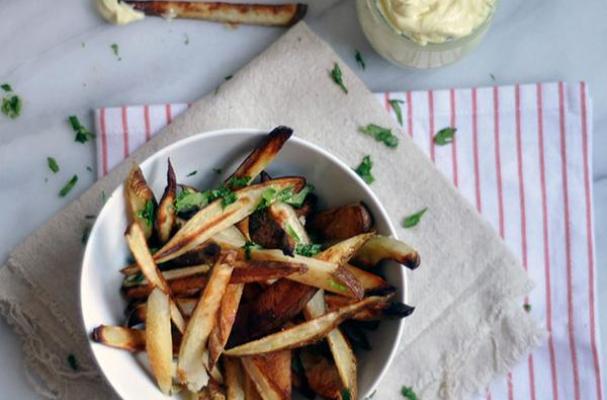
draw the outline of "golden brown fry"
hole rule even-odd
[[[323,356],[306,351],[302,351],[300,355],[308,384],[313,391],[324,398],[335,400],[342,400],[341,391],[343,387],[340,378],[339,373],[335,365],[328,360]],[[352,396],[351,399],[357,399],[357,397]]]
[[[151,368],[161,391],[166,394],[170,393],[172,383],[173,367],[172,363],[173,355],[170,309],[170,300],[168,295],[158,288],[154,288],[147,301],[147,314],[145,334],[146,336],[146,351],[149,358]]]
[[[233,268],[231,264],[234,258],[234,253],[228,252],[221,255],[212,270],[209,282],[202,295],[186,328],[180,347],[177,374],[180,383],[187,385],[188,389],[195,392],[200,390],[208,381],[208,375],[203,364],[203,359],[209,335],[216,323],[217,315],[224,294],[228,285]]]
[[[315,256],[314,258],[329,262],[331,262],[341,266],[347,263],[360,249],[366,242],[374,236],[374,233],[365,233],[358,235],[342,241],[333,245]]]
[[[267,209],[254,212],[249,218],[249,229],[251,240],[264,248],[282,249],[287,254],[293,254],[295,249],[295,241],[291,239],[275,220],[274,220]]]
[[[262,398],[259,394],[253,380],[245,370],[244,376],[244,380],[245,384],[244,388],[245,392],[245,400],[262,400]]]
[[[247,241],[251,240],[250,234],[249,223],[249,218],[251,217],[246,217],[235,225],[237,228],[242,234]]]
[[[357,361],[353,351],[339,328],[335,328],[328,333],[326,338],[328,343],[343,386],[348,389],[352,399],[358,399],[357,368]],[[324,293],[322,290],[317,292],[304,309],[304,314],[308,320],[320,317],[327,312]],[[360,312],[372,307],[367,307],[358,312]],[[342,296],[332,296],[335,297],[344,297]]]
[[[291,350],[285,350],[256,356],[244,357],[241,359],[243,367],[255,385],[262,399],[267,400],[287,400],[291,399]]]
[[[127,243],[143,274],[153,286],[158,288],[171,297],[171,291],[166,281],[154,261],[148,247],[142,230],[138,224],[134,223],[127,229],[126,237]],[[172,299],[170,301],[171,317],[177,328],[182,332],[185,327],[185,323],[179,309]]]
[[[246,343],[223,352],[228,356],[242,356],[260,354],[287,349],[291,349],[304,346],[315,342],[319,340],[343,321],[348,318],[353,314],[366,307],[372,306],[378,302],[385,301],[384,298],[377,296],[370,296],[358,302],[322,316],[251,342]]]
[[[225,291],[217,317],[217,323],[211,332],[208,340],[209,358],[209,367],[213,368],[216,364],[229,338],[236,316],[244,288],[244,284],[230,284]]]
[[[146,303],[141,303],[134,308],[130,313],[128,317],[127,325],[131,327],[145,322],[147,314],[147,307]],[[189,318],[193,312],[198,300],[197,298],[176,298],[175,301],[182,312],[182,316]]]
[[[238,359],[232,358],[226,358],[223,360],[225,372],[225,381],[227,389],[227,400],[248,400],[245,396],[245,379],[241,364]]]
[[[311,217],[308,224],[309,228],[317,233],[325,240],[329,241],[340,240],[344,240],[360,234],[369,232],[372,226],[373,222],[371,215],[367,208],[360,202],[351,204],[326,210],[318,213]]]
[[[297,192],[305,185],[305,179],[297,178],[283,178],[245,187],[234,192],[237,201],[224,206],[223,199],[218,199],[199,211],[153,256],[157,262],[165,262],[175,258],[185,253],[211,238],[214,235],[220,232],[254,212],[262,200],[263,193],[270,189],[279,192],[286,189],[291,189]]]
[[[274,220],[295,244],[301,243],[302,244],[309,244],[310,240],[306,231],[297,216],[293,207],[288,204],[281,202],[273,203],[269,208],[269,213]]]
[[[420,263],[420,257],[416,250],[399,240],[381,235],[376,235],[365,243],[365,244],[356,255],[354,259],[356,262],[366,267],[371,268],[375,266],[380,262],[384,260],[393,260],[411,269],[417,268]]]
[[[392,287],[380,276],[356,267],[349,264],[344,264],[344,268],[348,270],[351,274],[355,276],[362,286],[365,291],[382,289],[386,289]]]
[[[308,7],[302,4],[267,5],[263,4],[239,4],[223,2],[170,1],[140,1],[126,0],[126,2],[147,15],[158,16],[169,18],[182,18],[202,20],[232,24],[242,24],[272,26],[290,26],[301,20],[305,15]]]
[[[134,165],[131,170],[125,182],[124,188],[129,219],[129,223],[135,222],[140,226],[144,233],[146,240],[150,238],[152,234],[154,217],[153,213],[156,206],[156,201],[153,193],[149,187],[141,170],[137,165]],[[146,215],[150,213],[151,211],[152,215]]]
[[[337,265],[337,264],[298,255],[291,257],[284,255],[282,251],[277,250],[251,249],[250,253],[252,260],[265,261],[294,262],[304,264],[308,269],[305,273],[290,275],[286,278],[298,282],[350,297],[361,298],[363,295],[362,287],[355,277],[345,269]]]
[[[264,282],[289,276],[296,274],[300,274],[305,273],[308,269],[304,264],[295,262],[260,261],[250,260],[237,262],[235,264],[235,269],[232,275],[231,283],[241,283]]]
[[[155,224],[156,233],[160,243],[165,243],[169,239],[174,227],[176,219],[176,213],[174,203],[176,196],[177,184],[174,170],[169,158],[168,162],[167,181],[167,185],[156,211]]]
[[[145,348],[145,331],[132,329],[119,326],[100,325],[93,330],[91,336],[93,341],[112,347],[125,350],[132,352],[143,351]]]
[[[240,178],[247,177],[251,180],[255,179],[275,158],[287,140],[291,137],[293,130],[287,127],[279,126],[266,135],[252,152],[241,164],[237,169],[225,182],[229,182],[233,177]]]
[[[168,283],[174,280],[207,273],[210,269],[210,265],[206,264],[197,265],[160,272]],[[149,285],[149,281],[144,277],[133,275],[128,275],[123,281],[123,288]]]
[[[235,250],[240,249],[245,245],[246,239],[240,231],[235,226],[231,226],[214,235],[210,240],[218,245],[222,248],[227,249],[231,249]]]

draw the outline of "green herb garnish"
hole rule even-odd
[[[79,369],[78,361],[77,360],[74,354],[69,354],[67,357],[67,362],[70,367],[73,371],[78,371]]]
[[[91,220],[96,218],[96,215],[91,214],[87,214],[86,216],[85,214],[85,219],[90,220]]]
[[[530,312],[532,308],[530,304],[527,303],[523,305],[524,310],[529,313]]]
[[[363,59],[362,55],[359,50],[356,50],[355,55],[355,57],[356,61],[363,71],[364,70],[366,69],[366,64],[364,60]]]
[[[318,254],[321,250],[322,249],[322,245],[318,244],[297,244],[295,248],[295,253],[305,257],[313,257]]]
[[[392,99],[388,101],[390,105],[396,114],[397,120],[402,127],[403,124],[402,111],[400,105],[405,103],[403,102],[405,101],[396,99]]]
[[[89,172],[93,172],[93,171],[92,167],[88,166],[86,166],[86,170]]]
[[[373,183],[375,179],[372,174],[371,170],[373,166],[373,163],[369,155],[365,155],[360,164],[353,170],[368,184]]]
[[[180,192],[174,202],[174,206],[177,213],[179,213],[197,208],[199,209],[205,207],[209,202],[209,192],[192,192],[184,190]]]
[[[225,185],[225,186],[229,187],[233,189],[238,189],[244,187],[249,183],[250,179],[251,178],[246,176],[244,177],[238,177],[234,176],[230,178],[229,178]]]
[[[334,62],[334,67],[330,72],[330,76],[334,82],[336,84],[342,89],[345,94],[347,94],[348,90],[345,85],[343,81],[343,77],[342,72],[338,64]]]
[[[86,244],[89,236],[90,230],[91,227],[87,225],[87,226],[84,227],[81,238],[81,242],[84,246]]]
[[[222,173],[222,169],[218,168],[213,168],[213,172],[217,174],[218,175],[220,175]]]
[[[330,287],[341,292],[345,292],[348,291],[348,288],[344,285],[340,283],[339,283],[333,279],[328,279],[327,284],[328,282],[329,287]]]
[[[369,124],[365,127],[361,127],[360,132],[370,136],[374,137],[376,141],[383,142],[387,147],[394,148],[398,146],[398,138],[394,135],[390,129],[382,127],[378,125],[374,124]]]
[[[60,169],[58,164],[56,160],[52,157],[47,157],[47,164],[49,168],[53,173],[57,173],[59,170]]]
[[[106,191],[102,190],[101,195],[101,200],[102,204],[105,204],[106,200],[107,202],[107,197],[105,192]]]
[[[195,175],[197,174],[197,170],[193,170],[195,171],[191,171],[188,175],[187,173],[186,177],[190,177]]]
[[[262,198],[257,206],[256,210],[260,210],[266,208],[275,202],[289,202],[292,197],[294,196],[292,187],[288,187],[278,192],[273,188],[268,188],[262,192]]]
[[[185,45],[189,45],[190,41],[189,35],[186,32],[184,35],[184,43]]]
[[[315,190],[314,186],[310,184],[306,184],[303,189],[298,192],[299,193],[292,194],[289,198],[285,200],[285,203],[297,208],[301,207],[303,204],[307,195]]]
[[[258,244],[254,242],[250,241],[246,241],[244,246],[243,247],[243,248],[245,252],[245,256],[247,260],[251,259],[251,250],[254,249],[260,249],[263,247]]]
[[[437,132],[433,139],[435,144],[440,145],[445,145],[453,142],[454,136],[457,130],[456,128],[446,127]]]
[[[22,103],[20,97],[16,95],[10,95],[2,98],[1,109],[2,113],[11,119],[16,119],[20,115],[22,107]]]
[[[224,79],[226,81],[231,80],[233,77],[233,75],[227,75],[229,76],[225,76]]]
[[[114,43],[113,42],[110,46],[112,50],[112,51],[119,61],[122,60],[122,59],[119,54],[119,48],[118,44]]]
[[[344,400],[351,400],[351,397],[350,390],[346,388],[343,388],[341,391],[341,399]]]
[[[410,228],[416,226],[420,221],[422,217],[425,213],[427,211],[427,207],[419,211],[406,217],[403,221],[403,224],[402,224],[404,228]]]
[[[493,73],[488,74],[490,75],[491,80],[495,82],[496,80],[496,79]]]
[[[7,83],[3,83],[0,87],[1,88],[6,92],[10,92],[12,91],[12,87]]]
[[[85,143],[92,139],[96,136],[85,127],[81,124],[77,116],[72,115],[68,117],[68,121],[72,128],[76,134],[74,141],[81,143]]]
[[[148,200],[145,205],[143,209],[138,212],[137,215],[139,218],[144,220],[148,226],[152,227],[154,220],[155,206],[153,201],[152,200]]]
[[[287,234],[296,242],[300,242],[301,240],[299,236],[292,226],[289,224],[287,224],[286,229]]]
[[[409,400],[418,400],[417,396],[411,387],[403,386],[402,385],[401,392],[402,396]]]
[[[73,188],[76,184],[78,180],[78,176],[74,175],[61,189],[59,192],[59,196],[61,197],[65,197]]]

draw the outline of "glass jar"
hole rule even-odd
[[[491,12],[485,22],[479,26],[467,36],[446,41],[442,43],[429,43],[425,45],[418,44],[393,27],[381,11],[378,0],[357,0],[358,19],[365,34],[371,45],[382,57],[395,64],[402,67],[411,67],[421,69],[435,68],[454,63],[477,46],[490,26],[494,12]]]

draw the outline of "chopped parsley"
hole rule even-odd
[[[334,62],[334,66],[333,68],[330,72],[330,76],[336,85],[338,85],[343,91],[346,95],[348,92],[348,90],[345,85],[343,81],[343,77],[342,72],[338,64]]]
[[[151,227],[153,225],[154,219],[155,206],[153,201],[152,200],[148,200],[145,205],[144,208],[137,213],[137,216],[145,221],[147,226]]]
[[[49,168],[53,173],[57,173],[59,170],[60,169],[58,164],[54,157],[47,157],[47,164]]]
[[[493,73],[488,74],[490,75],[491,80],[495,82],[496,80],[496,79]]]
[[[343,388],[341,391],[341,399],[344,400],[351,400],[351,397],[350,390],[346,388]]]
[[[122,59],[119,54],[119,48],[118,44],[114,43],[113,42],[110,46],[112,50],[112,51],[117,58],[120,62]]]
[[[107,200],[107,197],[105,192],[106,191],[102,190],[101,195],[101,201],[103,205]]]
[[[220,175],[222,173],[222,169],[218,168],[213,168],[213,172],[218,175]]]
[[[91,227],[87,225],[87,226],[84,227],[81,238],[81,242],[84,246],[86,244],[88,239]]]
[[[10,92],[12,91],[12,87],[7,83],[4,83],[0,85],[0,89],[1,88],[6,92]]]
[[[193,192],[184,190],[180,192],[174,202],[174,206],[177,213],[179,213],[197,208],[199,209],[205,207],[209,202],[209,192]]]
[[[67,362],[70,367],[73,371],[78,371],[79,369],[78,361],[77,360],[74,354],[69,354],[67,357]]]
[[[456,128],[448,127],[446,127],[437,132],[433,139],[435,144],[440,145],[445,145],[453,142],[454,136],[457,130]]]
[[[403,223],[404,224],[402,224],[404,228],[410,228],[416,226],[420,221],[422,217],[426,212],[427,211],[427,207],[419,211],[404,218]]]
[[[411,387],[403,386],[402,385],[401,392],[402,396],[409,400],[418,400],[417,396]]]
[[[369,155],[365,155],[360,164],[353,170],[368,184],[373,183],[375,179],[371,172],[372,166],[373,168],[373,163]]]
[[[189,45],[190,41],[189,35],[186,32],[184,35],[184,43],[185,45]]]
[[[4,115],[11,119],[16,119],[20,115],[22,107],[22,102],[19,96],[12,94],[2,98],[1,110]]]
[[[329,287],[341,292],[345,292],[348,291],[348,288],[344,285],[340,283],[339,283],[333,279],[328,279],[327,284],[328,282]]]
[[[286,203],[294,207],[298,208],[302,206],[304,201],[308,194],[314,191],[315,190],[314,186],[310,184],[306,184],[307,185],[301,190],[297,193],[293,194],[288,198],[284,200],[285,202]]]
[[[85,214],[85,219],[90,220],[91,220],[96,218],[96,215],[91,214],[87,214],[86,216]]]
[[[527,303],[523,305],[524,310],[528,313],[530,312],[532,308],[530,304]]]
[[[77,116],[72,115],[68,117],[68,121],[75,133],[76,134],[74,140],[80,143],[85,143],[94,138],[96,136],[85,127],[81,124]]]
[[[194,170],[192,171],[188,174],[185,176],[189,177],[193,176],[197,174],[197,170]]]
[[[388,101],[388,102],[395,113],[397,118],[397,120],[402,127],[403,124],[402,111],[400,105],[405,103],[403,102],[405,101],[396,99],[392,99]]]
[[[231,80],[233,77],[233,75],[227,75],[229,76],[225,76],[224,79],[226,81]]]
[[[59,196],[61,197],[65,197],[73,188],[76,184],[78,180],[78,176],[74,175],[61,189],[59,192]]]
[[[359,50],[356,50],[355,55],[355,59],[357,63],[361,68],[363,70],[367,69],[366,68],[366,64]]]
[[[290,224],[287,224],[286,229],[287,234],[296,242],[300,242],[302,240],[294,229]]]
[[[262,192],[262,198],[257,206],[256,210],[260,210],[266,208],[275,202],[287,202],[294,196],[292,187],[288,187],[279,191],[273,188],[268,188]]]
[[[385,128],[375,124],[369,124],[365,127],[361,127],[360,132],[373,137],[376,141],[384,143],[387,147],[394,148],[398,147],[398,138],[392,133],[391,129]]]
[[[295,250],[296,254],[306,257],[313,257],[319,253],[323,247],[319,244],[297,244]]]
[[[249,183],[250,179],[251,178],[247,176],[243,177],[239,177],[233,176],[233,177],[229,178],[225,185],[230,188],[237,189],[241,188],[245,186]]]
[[[263,247],[258,244],[252,241],[246,241],[243,247],[245,254],[245,256],[247,260],[251,259],[251,250],[254,249],[260,249]]]

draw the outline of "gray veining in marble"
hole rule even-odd
[[[25,100],[23,116],[13,122],[0,117],[0,261],[4,260],[11,248],[75,196],[93,182],[93,174],[86,170],[86,165],[95,166],[93,145],[76,144],[65,122],[66,115],[78,114],[91,126],[89,110],[97,106],[150,102],[191,101],[212,90],[227,76],[237,70],[281,35],[282,29],[243,27],[233,30],[220,25],[190,21],[166,22],[155,18],[125,27],[108,26],[96,15],[91,1],[75,0],[49,1],[29,0],[0,0],[0,82],[8,81]],[[603,344],[607,342],[607,290],[607,273],[603,267],[607,253],[607,159],[603,151],[607,146],[607,75],[604,70],[607,63],[607,4],[601,0],[502,0],[493,27],[477,51],[459,63],[443,69],[431,71],[407,71],[396,68],[373,54],[361,32],[356,19],[353,0],[343,0],[325,12],[307,19],[313,29],[332,45],[345,60],[354,67],[353,48],[366,54],[368,69],[360,75],[372,91],[382,91],[405,88],[416,89],[475,86],[494,84],[489,74],[494,74],[497,83],[567,80],[588,82],[594,98],[594,168],[598,282]],[[3,320],[0,324],[0,359],[5,367],[0,377],[3,398],[34,398],[21,367],[23,363],[18,341]],[[75,191],[66,199],[57,198],[57,190],[74,173],[79,173],[80,180]],[[50,177],[45,158],[53,155],[62,166],[59,174]],[[109,48],[112,43],[119,44],[122,60],[118,61]],[[315,3],[319,8],[329,3],[319,0]],[[603,366],[607,360],[603,352]]]

